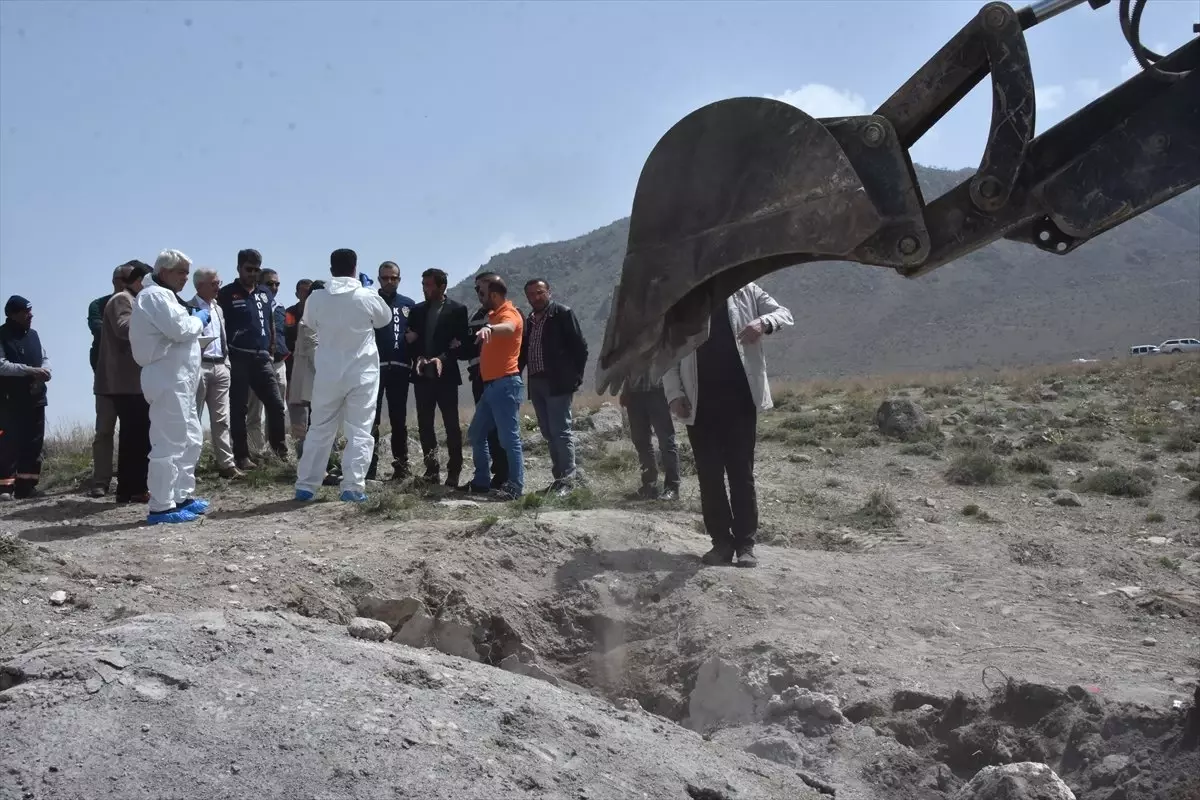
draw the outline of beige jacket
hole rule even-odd
[[[298,324],[296,343],[292,355],[292,373],[287,386],[287,404],[296,405],[311,402],[313,386],[315,379],[315,352],[317,345],[316,332],[301,319]]]
[[[107,303],[102,317],[100,343],[94,377],[93,390],[95,395],[136,395],[142,393],[140,380],[141,368],[133,358],[129,337],[129,327],[133,309],[134,295],[127,289],[113,295]]]
[[[219,334],[222,353],[224,357],[224,364],[228,366],[228,360],[229,350],[227,341],[225,324],[222,310],[214,297],[214,301],[210,303],[208,309],[213,319],[216,323]],[[199,301],[198,294],[188,301],[187,305],[192,308],[198,309],[202,308]],[[213,362],[203,362],[204,354],[202,349],[202,363],[215,363]]]
[[[735,336],[753,321],[762,319],[772,333],[777,333],[780,329],[793,326],[794,322],[791,312],[779,304],[764,290],[755,283],[750,283],[733,294],[726,302],[732,329]],[[667,402],[686,397],[691,407],[690,414],[680,420],[689,425],[694,424],[698,405],[703,398],[697,398],[698,376],[695,349],[665,373],[662,380]],[[753,399],[760,412],[774,407],[768,381],[765,356],[761,340],[752,344],[736,343],[748,379]],[[707,322],[704,336],[695,343],[696,347],[708,338]]]

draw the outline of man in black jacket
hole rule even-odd
[[[5,321],[0,327],[0,501],[37,497],[42,493],[36,488],[41,473],[47,400],[47,382],[51,380],[50,362],[37,333],[31,326],[33,316],[31,303],[23,297],[14,294],[4,305]]]
[[[380,383],[372,434],[377,442],[385,396],[390,427],[390,443],[393,460],[393,480],[400,481],[409,478],[407,420],[407,407],[411,375],[411,365],[407,350],[406,334],[410,315],[416,304],[414,300],[398,292],[401,271],[395,262],[385,260],[378,269],[379,294],[392,308],[392,325],[374,330],[380,364]],[[365,478],[374,481],[377,472],[378,454],[377,448]]]
[[[286,462],[288,458],[284,399],[274,371],[273,356],[275,350],[276,324],[271,293],[261,282],[262,256],[256,249],[245,249],[238,252],[238,280],[220,288],[217,298],[225,319],[230,367],[230,422],[232,442],[236,465],[241,470],[254,469],[257,465],[250,460],[247,426],[247,409],[250,392],[254,392],[265,409],[267,436],[271,448],[280,460]]]
[[[488,310],[484,304],[487,295],[489,282],[501,276],[492,272],[485,272],[476,276],[474,283],[476,295],[480,302],[480,306],[469,319],[469,335],[459,352],[459,359],[468,361],[467,373],[472,387],[473,400],[477,406],[484,390],[484,383],[480,374],[479,361],[481,344],[476,337],[478,330],[488,322]],[[508,470],[507,457],[499,442],[498,429],[493,429],[488,437],[489,451],[491,458],[491,488],[495,490],[503,489],[508,480]]]
[[[422,288],[425,300],[414,307],[409,318],[405,339],[409,346],[408,355],[415,360],[412,375],[420,439],[423,452],[425,469],[424,478],[433,483],[441,482],[437,439],[434,427],[434,411],[439,409],[445,426],[448,455],[446,486],[457,487],[463,462],[458,390],[461,383],[461,373],[457,363],[460,348],[467,341],[469,326],[466,306],[444,296],[448,283],[447,273],[432,267],[422,272]]]
[[[569,493],[577,478],[572,422],[572,405],[574,394],[582,384],[588,357],[588,348],[576,316],[570,307],[553,300],[548,282],[538,277],[525,283],[525,295],[533,310],[526,319],[521,347],[520,368],[527,371],[529,396],[534,406],[540,432],[549,445],[552,463],[553,482],[545,491],[563,495]]]

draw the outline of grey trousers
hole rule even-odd
[[[625,394],[625,405],[628,415],[631,438],[639,457],[643,485],[652,486],[657,484],[658,472],[651,436],[652,431],[657,437],[664,476],[664,488],[678,491],[680,484],[680,466],[674,426],[668,403],[662,388],[646,391],[630,391]]]
[[[222,470],[231,469],[235,466],[230,433],[230,371],[228,365],[215,363],[203,362],[196,393],[197,415],[202,421],[204,408],[208,408],[210,419],[211,438],[214,455],[218,468]]]
[[[93,485],[108,490],[113,477],[114,442],[116,436],[117,420],[117,410],[113,397],[97,395],[95,399],[96,418],[94,439],[92,445],[93,469]]]

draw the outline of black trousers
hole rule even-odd
[[[0,492],[12,492],[16,498],[29,497],[40,479],[42,464],[45,427],[45,406],[29,404],[15,404],[10,401],[0,401]]]
[[[390,444],[394,477],[406,477],[409,471],[408,460],[407,409],[410,386],[410,371],[406,366],[381,366],[379,392],[375,417],[372,429],[372,435],[376,440],[376,449],[366,475],[367,479],[375,479],[378,465],[378,443],[379,431],[385,400],[390,428]]]
[[[118,500],[136,498],[148,492],[148,460],[151,448],[149,405],[142,394],[111,395],[120,427],[117,457],[117,479],[116,496]]]
[[[413,382],[418,425],[426,478],[432,480],[439,480],[440,472],[438,445],[434,424],[436,411],[440,411],[446,433],[447,457],[446,473],[449,482],[458,483],[463,463],[463,441],[459,410],[458,385],[440,381],[423,379]]]
[[[492,477],[491,488],[501,488],[508,480],[509,471],[507,457],[501,446],[497,428],[493,428],[488,438]],[[484,385],[481,379],[472,379],[472,393],[474,401],[477,405],[483,393]]]
[[[278,454],[287,456],[286,438],[285,405],[273,368],[272,360],[266,355],[259,356],[231,351],[229,355],[230,367],[230,429],[234,459],[249,458],[246,417],[250,391],[254,392],[265,409],[267,436],[271,448]]]
[[[658,470],[651,438],[652,432],[657,438],[664,474],[664,488],[678,491],[680,484],[680,469],[675,430],[669,406],[662,387],[651,390],[627,392],[625,399],[625,406],[628,414],[631,439],[639,456],[642,485],[647,486],[657,486]]]
[[[758,512],[753,470],[757,429],[757,412],[747,385],[743,391],[699,390],[696,423],[687,427],[688,437],[692,446],[701,498],[702,515],[705,527],[715,546],[748,546],[753,544],[758,526]]]

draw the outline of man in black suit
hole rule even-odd
[[[445,429],[448,454],[446,486],[457,487],[463,462],[463,450],[458,394],[462,379],[457,361],[460,348],[470,338],[467,307],[446,297],[448,277],[444,271],[432,267],[422,273],[422,288],[425,299],[411,310],[405,337],[414,360],[412,378],[420,440],[424,458],[426,481],[440,483],[440,467],[434,421],[435,409],[440,411]]]

